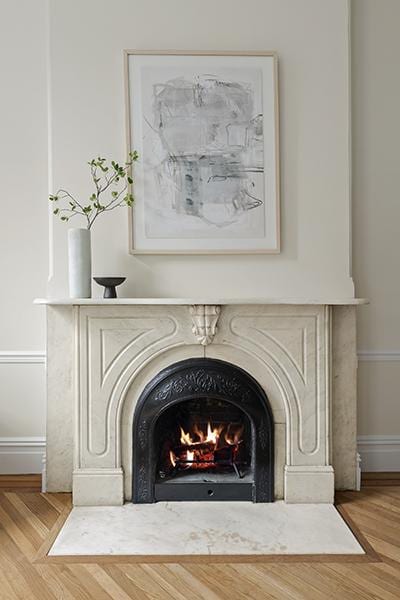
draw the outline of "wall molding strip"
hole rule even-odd
[[[400,351],[358,351],[358,357],[359,361],[366,362],[395,362],[400,361]]]
[[[400,435],[384,436],[379,435],[375,436],[358,436],[357,440],[358,444],[358,451],[361,457],[361,471],[366,472],[391,471],[399,471],[400,467]]]
[[[45,364],[46,360],[46,351],[0,351],[0,364]]]
[[[39,448],[45,448],[46,443],[46,439],[43,435],[39,437],[0,437],[0,453],[2,453],[2,449],[7,448],[11,448],[16,447],[20,448],[24,447]]]
[[[0,364],[27,364],[31,363],[36,364],[44,364],[46,361],[46,351],[0,351]],[[357,354],[359,362],[395,362],[400,361],[400,351],[359,351]]]
[[[17,364],[19,363],[26,364],[32,363],[37,364],[44,364],[46,361],[46,351],[12,351],[0,351],[0,364]],[[357,355],[359,360],[363,362],[393,362],[400,361],[400,351],[358,351]]]

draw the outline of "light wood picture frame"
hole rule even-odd
[[[125,50],[126,130],[128,151],[137,150],[140,158],[135,165],[133,191],[135,202],[129,217],[129,247],[131,254],[229,254],[280,253],[279,113],[277,56],[275,52],[224,52]]]

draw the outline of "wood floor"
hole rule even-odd
[[[400,600],[400,480],[392,474],[389,478],[368,477],[361,492],[338,493],[337,504],[368,545],[368,554],[360,562],[360,557],[341,559],[318,557],[311,559],[287,558],[274,562],[266,561],[221,563],[214,564],[210,561],[160,564],[156,563],[139,564],[125,560],[100,558],[82,562],[57,557],[56,563],[45,556],[45,550],[70,508],[70,494],[41,494],[38,488],[39,480],[33,476],[29,479],[0,476],[0,599],[46,600],[55,598],[69,600],[91,599],[186,600],[286,599],[291,600],[354,600],[365,599]]]

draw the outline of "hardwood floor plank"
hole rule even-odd
[[[36,553],[36,548],[31,542],[28,536],[24,535],[26,534],[25,527],[23,529],[18,527],[18,526],[5,510],[3,506],[0,505],[0,525],[15,544],[27,557],[28,559],[32,559]]]
[[[78,565],[68,565],[67,569],[71,572],[70,573],[80,581],[82,587],[84,587],[89,595],[90,598],[96,598],[96,600],[113,600],[112,596],[107,592],[104,588],[92,575],[89,569],[90,565]]]
[[[0,598],[3,600],[3,591],[6,598],[21,599],[23,600],[30,597],[30,591],[25,581],[21,580],[18,573],[14,573],[13,570],[7,570],[0,573],[0,579],[1,587]]]
[[[375,567],[377,572],[385,579],[385,581],[391,582],[400,589],[400,565],[395,563],[394,565],[390,560],[390,563],[385,562]]]
[[[127,577],[131,579],[133,583],[141,589],[144,594],[151,598],[155,598],[165,600],[175,600],[173,596],[167,591],[157,582],[150,578],[147,573],[143,570],[141,565],[133,565],[125,564],[123,569]]]
[[[172,563],[167,565],[168,570],[173,573],[177,580],[185,583],[190,586],[190,589],[194,590],[198,595],[201,598],[205,600],[219,600],[220,597],[213,591],[212,587],[207,586],[192,574],[184,565],[176,564]]]
[[[67,565],[56,565],[51,567],[54,571],[53,572],[54,575],[60,583],[63,589],[65,588],[72,597],[76,600],[93,600],[97,598],[91,595],[82,584],[79,578],[69,569]]]
[[[324,596],[327,600],[329,599],[336,600],[338,596],[338,590],[336,586],[332,587],[330,580],[318,571],[318,565],[307,564],[303,564],[291,565],[290,572],[296,575],[303,580],[307,589],[308,585],[316,587]]]
[[[385,558],[389,558],[400,565],[400,548],[397,544],[395,545],[384,540],[376,535],[376,533],[370,535],[366,531],[366,536],[375,549],[379,554]]]
[[[349,579],[360,588],[373,595],[375,598],[383,600],[398,600],[399,596],[399,588],[392,585],[386,585],[386,582],[376,577],[370,570],[368,573],[359,568],[355,569],[342,564],[338,565],[332,564],[328,566],[348,581]]]
[[[71,494],[63,493],[41,493],[40,496],[49,504],[56,510],[60,513],[64,511],[65,508],[72,508],[72,501]]]
[[[301,598],[306,597],[310,600],[320,600],[326,598],[326,591],[319,586],[316,578],[312,580],[304,581],[303,574],[299,571],[294,570],[286,565],[281,565],[277,564],[272,566],[256,565],[262,573],[268,572],[270,574],[274,576],[277,581],[283,582],[286,586],[290,586],[297,591]]]
[[[355,505],[351,506],[349,510],[353,515],[360,515],[360,517],[372,518],[383,526],[389,527],[393,529],[400,530],[400,514],[377,503],[373,504],[369,502],[361,501]]]
[[[189,598],[192,600],[203,600],[204,596],[199,594],[196,588],[191,585],[185,580],[175,574],[174,571],[169,569],[170,565],[164,564],[147,564],[142,567],[149,576],[149,577],[153,578],[161,584],[162,580],[164,583],[163,588],[170,593],[172,593],[177,598]]]
[[[2,600],[18,600],[19,596],[16,595],[16,594],[9,583],[5,573],[4,571],[0,569],[0,584],[1,596]]]
[[[5,492],[4,495],[8,500],[14,507],[21,517],[36,531],[37,535],[44,539],[45,539],[49,532],[49,530],[42,522],[37,515],[32,512],[23,501],[21,497],[14,492]]]
[[[171,595],[171,597],[177,600],[186,600],[188,596],[185,595],[185,590],[180,586],[176,586],[176,582],[171,583],[169,576],[165,577],[165,573],[159,572],[162,568],[162,566],[145,564],[141,566],[141,567],[151,580],[156,581],[164,591]],[[189,589],[189,596],[190,598],[193,592]]]
[[[261,590],[268,594],[271,591],[278,600],[305,600],[304,595],[298,592],[296,588],[290,584],[289,585],[283,580],[268,569],[260,569],[258,564],[256,565],[248,564],[250,565],[237,565],[238,571],[244,579],[245,578],[259,586]],[[307,588],[307,593],[310,591]]]
[[[53,566],[43,565],[35,565],[35,569],[43,581],[45,585],[49,588],[57,599],[58,600],[75,600],[76,596],[65,586],[59,577],[58,574]]]
[[[21,548],[16,545],[13,540],[4,529],[0,526],[0,564],[2,569],[11,586],[18,596],[24,599],[52,600],[54,596],[48,588],[40,580],[35,569],[31,563],[28,557]]]
[[[349,600],[376,600],[374,595],[369,593],[368,589],[356,584],[337,573],[332,569],[330,564],[320,564],[318,567],[319,572],[330,579],[331,583],[336,587],[341,596]]]
[[[361,482],[363,487],[374,486],[381,486],[379,487],[387,486],[400,485],[400,472],[371,472],[367,473],[362,473]]]
[[[380,487],[376,487],[373,489],[381,491],[381,493],[386,495],[389,497],[395,498],[396,500],[400,499],[400,486],[396,485],[397,486],[392,485],[394,486]]]
[[[18,490],[22,491],[39,492],[41,491],[41,482],[42,478],[40,474],[14,475],[8,475],[0,474],[0,491],[14,491]]]
[[[382,508],[386,510],[395,517],[400,515],[400,503],[395,499],[389,496],[385,496],[381,491],[377,492],[376,488],[368,490],[372,493],[362,493],[357,499],[357,507],[369,508],[372,510],[375,508]],[[352,509],[352,502],[347,502],[348,499],[352,499],[351,493],[345,493],[345,492],[341,494],[344,500],[343,504],[346,508],[348,503],[351,511]]]
[[[229,600],[232,596],[232,590],[235,590],[235,596],[238,600],[248,598],[247,594],[244,590],[244,578],[237,577],[233,578],[229,573],[219,571],[213,571],[217,565],[195,564],[189,564],[191,563],[185,565],[185,567],[192,575],[195,578],[205,586],[212,590],[219,600]]]
[[[85,565],[85,568],[97,582],[110,596],[114,600],[130,600],[131,596],[127,594],[123,588],[99,565],[92,563],[94,564]]]
[[[28,509],[42,522],[45,527],[49,530],[53,527],[60,513],[57,509],[52,506],[43,498],[42,494],[26,492],[18,493],[18,495]]]
[[[102,569],[117,583],[120,588],[124,590],[129,597],[133,600],[145,600],[151,597],[142,590],[142,589],[133,582],[132,578],[127,576],[127,575],[124,571],[123,565],[111,564],[102,564]]]
[[[225,573],[229,573],[231,578],[233,589],[237,588],[235,582],[238,582],[239,588],[242,595],[247,598],[254,598],[254,600],[263,600],[267,598],[276,599],[280,599],[280,594],[273,593],[271,589],[267,591],[264,584],[257,583],[253,580],[251,580],[246,576],[240,575],[233,564],[224,564],[219,566]]]
[[[357,514],[357,521],[362,529],[363,533],[368,540],[372,536],[377,537],[381,540],[386,542],[400,549],[399,542],[400,544],[400,535],[393,525],[393,529],[387,524],[379,524],[379,519],[375,519],[371,516]]]

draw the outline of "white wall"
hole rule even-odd
[[[399,306],[400,295],[399,272],[400,238],[400,153],[399,149],[400,131],[400,72],[397,65],[400,54],[400,41],[398,30],[400,19],[400,2],[396,0],[353,0],[353,52],[352,69],[353,91],[353,160],[354,272],[357,294],[368,297],[372,303],[359,311],[359,348],[361,352],[359,367],[359,433],[361,437],[365,469],[372,470],[379,468],[400,470],[400,329]]]
[[[123,48],[223,50],[277,50],[280,62],[281,152],[282,176],[282,253],[278,256],[157,256],[134,258],[128,254],[127,214],[123,211],[105,214],[93,232],[94,274],[121,273],[129,277],[123,292],[127,295],[182,296],[208,295],[290,297],[352,297],[353,289],[349,268],[348,36],[348,0],[246,0],[205,0],[198,2],[183,0],[110,1],[104,0],[51,2],[51,75],[53,188],[62,186],[84,196],[90,193],[87,160],[99,154],[120,159],[125,157]],[[54,274],[49,287],[50,296],[67,295],[66,260],[66,226],[57,222],[54,226]]]
[[[39,445],[43,447],[45,415],[45,374],[44,369],[45,321],[43,311],[32,305],[34,297],[45,293],[47,276],[47,208],[45,199],[47,191],[46,27],[46,3],[19,0],[3,6],[0,22],[0,69],[1,75],[0,146],[1,182],[0,243],[0,271],[2,283],[0,294],[0,472],[22,469],[28,471],[40,467],[41,459],[39,454],[32,462],[31,455]]]
[[[127,224],[125,211],[107,215],[94,234],[95,272],[119,272],[129,275],[124,295],[196,295],[207,285],[210,294],[251,296],[352,295],[352,283],[348,276],[348,220],[347,1],[339,0],[251,0],[244,4],[236,0],[195,2],[191,0],[104,1],[50,0],[51,64],[52,189],[60,183],[79,193],[89,192],[85,161],[96,153],[124,157],[125,147],[122,48],[275,49],[280,56],[280,75],[282,198],[282,252],[281,256],[231,257],[134,257],[127,255]],[[0,120],[0,160],[7,168],[2,174],[2,210],[0,220],[0,270],[10,292],[0,294],[0,473],[6,464],[15,466],[15,449],[32,452],[44,434],[44,367],[42,355],[45,345],[44,309],[32,306],[33,297],[46,295],[47,263],[47,193],[46,0],[20,0],[8,4],[0,24],[2,86]],[[400,3],[396,0],[353,0],[353,101],[354,271],[358,296],[371,297],[371,306],[359,309],[359,347],[369,360],[360,362],[359,428],[368,460],[376,461],[376,449],[386,465],[397,455],[396,436],[400,435],[399,385],[400,329],[397,308],[399,293],[398,278],[398,160],[400,77],[394,62],[400,51],[397,27],[400,17]],[[53,295],[66,295],[66,227],[55,221],[49,292]],[[31,465],[27,454],[17,464]]]

